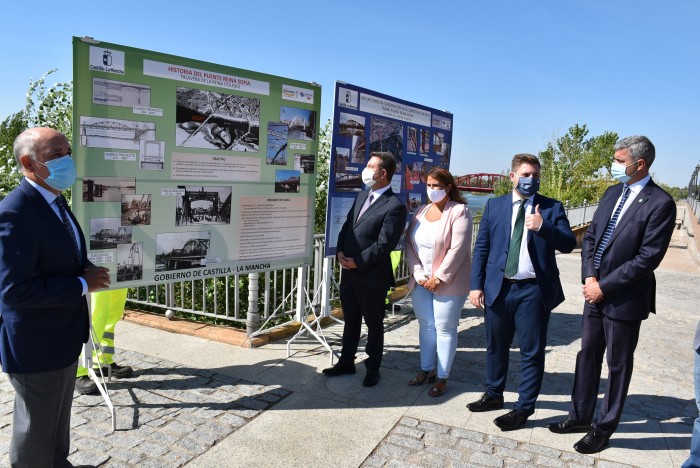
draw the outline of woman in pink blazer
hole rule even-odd
[[[418,210],[408,228],[408,241],[406,245],[406,258],[412,275],[409,282],[414,310],[419,322],[420,361],[421,371],[407,383],[413,386],[420,385],[428,381],[433,384],[429,392],[429,396],[436,397],[444,394],[451,367],[457,348],[457,330],[462,309],[469,293],[471,264],[472,219],[465,200],[460,193],[450,172],[442,168],[433,168],[427,176],[427,194],[430,202]]]

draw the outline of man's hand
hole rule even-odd
[[[585,283],[582,287],[584,297],[587,302],[594,304],[600,302],[604,299],[604,295],[597,280],[597,278],[593,277],[588,277],[585,279]]]
[[[469,296],[469,300],[472,305],[480,309],[484,309],[484,292],[480,290],[471,290]]]
[[[92,266],[86,268],[83,273],[82,277],[86,282],[88,286],[88,292],[92,292],[101,289],[107,288],[111,283],[109,275],[109,268]]]
[[[343,269],[355,269],[358,267],[357,266],[352,258],[348,257],[345,256],[344,253],[339,251],[336,255]]]
[[[525,220],[525,226],[528,230],[535,231],[539,231],[543,223],[543,219],[540,213],[539,204],[534,207],[534,213],[526,215]]]

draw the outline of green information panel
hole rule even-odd
[[[312,262],[314,200],[321,91],[319,85],[85,38],[73,38],[74,58],[74,113],[73,152],[79,175],[73,190],[73,209],[85,233],[91,262],[111,269],[112,288],[117,288],[306,265]]]

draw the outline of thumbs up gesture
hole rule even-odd
[[[540,213],[540,206],[538,203],[534,208],[532,213],[526,215],[525,220],[525,226],[528,230],[535,231],[539,231],[543,223],[543,219]]]

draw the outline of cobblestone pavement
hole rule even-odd
[[[127,351],[116,356],[118,361],[128,363],[137,369],[133,378],[118,380],[114,379],[108,385],[110,396],[117,413],[117,429],[113,433],[111,417],[101,396],[75,395],[71,423],[71,454],[69,458],[73,464],[92,464],[107,468],[128,467],[179,467],[206,451],[214,444],[233,433],[291,393],[277,385],[262,385],[202,369],[185,367],[180,364]],[[11,426],[14,391],[8,380],[4,376],[0,384],[0,446],[1,466],[9,466],[7,456],[11,434]]]
[[[484,466],[495,467],[539,466],[572,468],[581,467],[619,468],[630,466],[607,461],[597,460],[593,457],[575,453],[565,452],[544,446],[520,442],[504,437],[404,417],[397,424],[362,466],[367,467],[443,467],[448,468]]]

